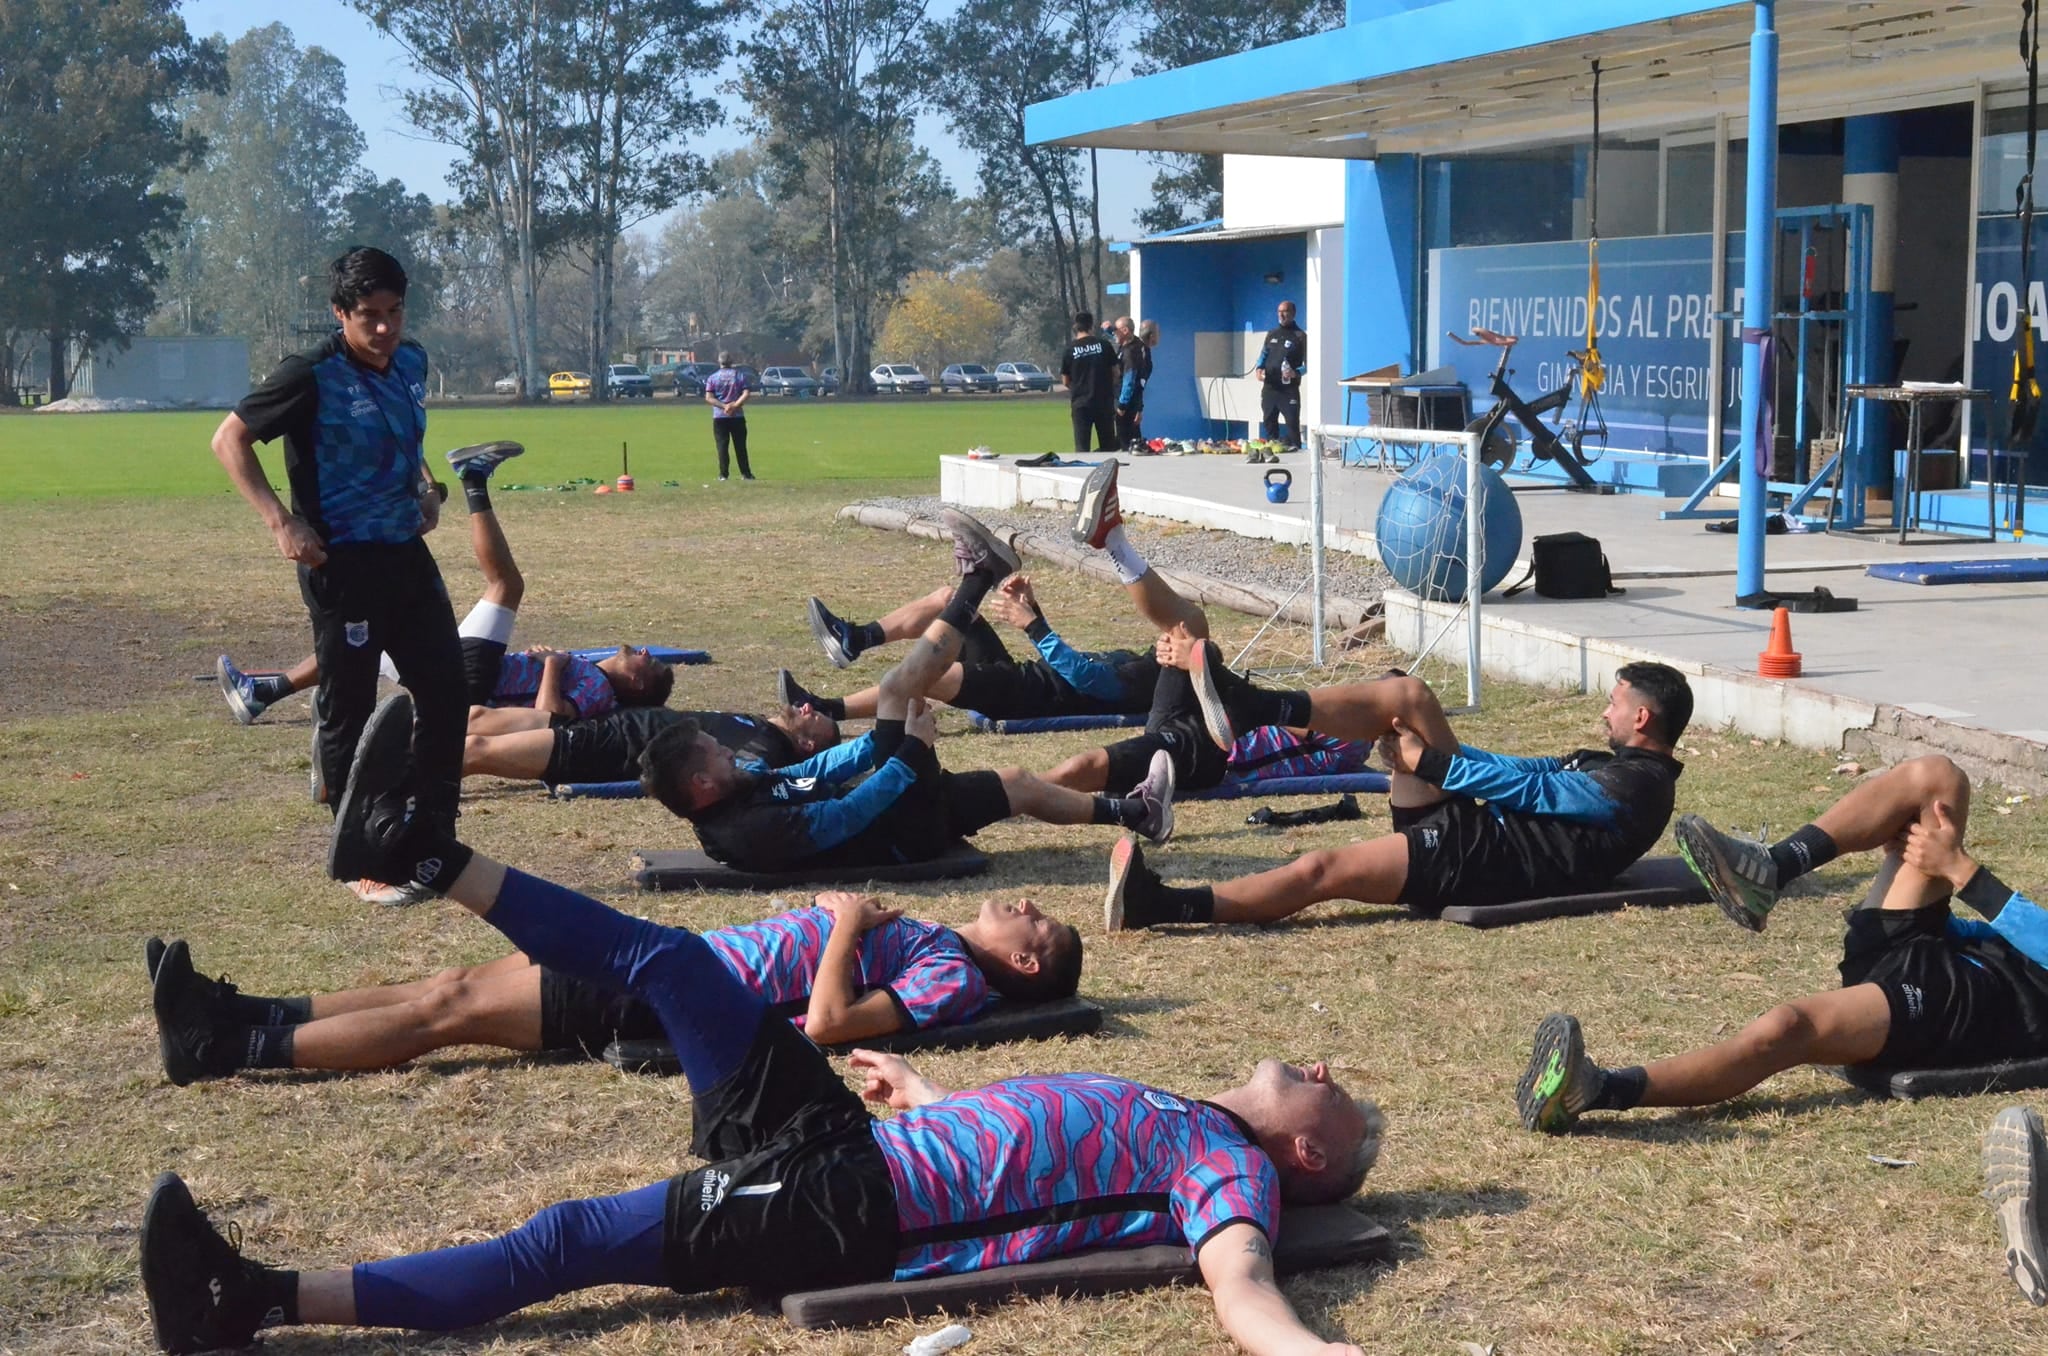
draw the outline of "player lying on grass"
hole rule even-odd
[[[627,992],[547,968],[519,952],[482,965],[445,970],[426,980],[310,996],[257,997],[195,972],[186,941],[150,942],[147,956],[165,1073],[174,1084],[225,1076],[241,1069],[362,1070],[389,1068],[444,1048],[481,1044],[522,1052],[577,1052],[598,1058],[611,1041],[657,1039],[663,1031],[652,1009]],[[905,918],[868,895],[821,893],[812,906],[703,934],[704,941],[739,981],[778,1014],[790,1017],[819,1044],[839,1044],[969,1021],[986,1011],[995,995],[1026,1003],[1070,997],[1077,989],[1083,951],[1078,931],[1045,915],[1029,900],[985,902],[975,920],[957,928]]]
[[[596,901],[485,859],[422,820],[399,795],[407,732],[373,724],[364,742],[373,749],[343,804],[329,866],[337,878],[371,875],[421,882],[477,913],[538,963],[601,986],[626,989],[656,1013],[693,1092],[695,1135],[710,1164],[616,1196],[558,1202],[500,1237],[338,1269],[300,1272],[258,1264],[214,1228],[175,1173],[160,1176],[142,1214],[140,1268],[157,1344],[170,1352],[245,1346],[261,1327],[320,1325],[448,1331],[489,1322],[562,1294],[608,1283],[701,1292],[740,1285],[782,1292],[970,1271],[1095,1249],[1185,1240],[1212,1292],[1221,1325],[1250,1353],[1360,1356],[1358,1347],[1323,1342],[1303,1326],[1274,1280],[1270,1245],[1283,1202],[1333,1203],[1354,1194],[1376,1157],[1383,1124],[1377,1109],[1344,1093],[1322,1066],[1262,1061],[1246,1082],[1204,1102],[1118,1078],[1087,1074],[1025,1076],[957,1093],[935,1086],[899,1057],[857,1050],[866,1095],[899,1113],[874,1121],[818,1049],[737,980],[702,936],[617,913]]]
[[[1113,850],[1105,919],[1110,930],[1182,923],[1270,923],[1330,899],[1403,905],[1431,917],[1452,904],[1478,906],[1601,889],[1655,844],[1669,819],[1681,765],[1671,754],[1692,713],[1692,695],[1683,675],[1662,664],[1638,663],[1621,668],[1601,720],[1607,751],[1581,749],[1561,758],[1517,757],[1461,746],[1428,685],[1406,675],[1289,694],[1260,690],[1224,668],[1212,642],[1202,642],[1189,653],[1189,674],[1213,744],[1229,748],[1241,723],[1273,724],[1377,744],[1391,772],[1392,833],[1363,842],[1310,852],[1277,869],[1213,885],[1169,888],[1145,863],[1136,842],[1127,838]]]
[[[1840,966],[1841,988],[1780,1003],[1723,1042],[1643,1066],[1604,1069],[1586,1055],[1578,1019],[1554,1013],[1538,1026],[1531,1062],[1515,1093],[1524,1126],[1554,1132],[1569,1129],[1583,1112],[1712,1105],[1741,1095],[1776,1073],[1806,1064],[1915,1068],[1973,1065],[2048,1053],[2048,912],[1980,867],[1962,847],[1970,796],[1969,779],[1945,757],[1929,756],[1903,763],[1859,785],[1814,822],[1775,847],[1734,839],[1687,815],[1676,831],[1687,858],[1730,915],[1762,923],[1790,881],[1843,853],[1882,849],[1885,857],[1863,903],[1848,915]],[[1952,917],[1952,895],[1959,896],[1983,921]]]
[[[1039,657],[1018,665],[988,622],[978,617],[963,631],[960,661],[941,672],[922,696],[997,719],[1145,713],[1151,706],[1159,668],[1150,651],[1077,651],[1052,630],[1027,578],[1012,574],[986,602],[987,611],[1031,638]],[[1131,600],[1156,633],[1178,629],[1198,639],[1209,635],[1204,609],[1181,596],[1145,562],[1124,536],[1116,489],[1117,462],[1109,459],[1096,468],[1083,486],[1082,506],[1073,534],[1076,542],[1108,551]],[[837,668],[884,644],[917,638],[945,609],[953,591],[943,587],[869,623],[850,623],[835,616],[815,597],[807,604],[812,631]],[[779,700],[790,706],[810,705],[840,720],[873,716],[880,688],[870,687],[841,698],[820,697],[807,691],[785,670],[779,676]]]
[[[506,716],[521,716],[527,728],[492,734],[471,734],[465,743],[464,776],[484,775],[545,781],[550,784],[634,781],[641,775],[641,755],[661,733],[688,718],[741,760],[773,767],[789,765],[839,745],[840,735],[836,722],[808,708],[786,708],[765,716],[713,711],[676,711],[662,706],[620,709],[593,720],[556,722],[537,710],[500,712]]]
[[[743,871],[768,872],[814,865],[868,866],[932,859],[954,840],[1010,817],[1024,816],[1055,824],[1107,824],[1135,830],[1159,843],[1173,831],[1171,760],[1161,753],[1145,781],[1124,797],[1094,796],[1051,785],[1022,768],[954,773],[943,771],[933,750],[936,725],[920,695],[957,656],[961,637],[985,598],[1018,564],[1010,549],[973,518],[947,510],[962,578],[947,609],[882,681],[874,731],[802,763],[774,770],[745,763],[687,722],[657,736],[643,757],[642,783],[648,794],[691,823],[707,855]]]
[[[616,653],[596,662],[540,646],[513,655],[507,649],[526,586],[488,495],[488,480],[497,465],[524,452],[517,442],[496,442],[455,449],[446,455],[462,484],[469,511],[471,546],[485,578],[485,592],[458,627],[471,710],[469,734],[491,733],[492,723],[475,708],[530,707],[555,715],[588,719],[622,706],[660,706],[673,687],[673,667],[650,657],[646,650],[622,645]],[[319,683],[318,659],[309,655],[283,673],[247,674],[223,654],[216,662],[216,676],[229,707],[241,724],[253,724],[273,702]],[[385,677],[396,676],[385,658]]]

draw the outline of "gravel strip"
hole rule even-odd
[[[1309,564],[1307,549],[1221,531],[1194,528],[1153,519],[1129,518],[1125,529],[1129,538],[1151,564],[1164,569],[1206,574],[1225,581],[1277,589],[1284,595],[1306,580]],[[1324,556],[1327,591],[1364,602],[1377,601],[1392,581],[1382,565],[1373,557],[1329,550]],[[1006,531],[1026,531],[1066,537],[1074,515],[1022,510],[1004,512],[982,511],[975,515],[991,527]],[[936,520],[945,504],[936,496],[870,498],[864,502]]]

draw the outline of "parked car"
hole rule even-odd
[[[576,396],[591,397],[594,380],[589,373],[578,371],[559,371],[550,374],[548,381],[548,396],[553,399],[568,399]]]
[[[993,393],[999,390],[994,375],[981,365],[954,363],[942,370],[939,384],[942,392],[958,391],[964,393],[986,392]]]
[[[877,394],[902,394],[906,393],[929,394],[931,387],[929,379],[913,364],[877,364],[869,375]]]
[[[765,394],[799,397],[818,395],[822,389],[821,383],[800,366],[770,366],[762,371],[760,387]]]
[[[675,392],[679,396],[702,397],[705,380],[717,370],[716,363],[698,362],[681,362],[674,367],[672,381]]]
[[[492,389],[496,394],[517,394],[519,387],[519,377],[517,373],[506,375],[494,381]]]
[[[1052,374],[1031,362],[1005,362],[997,365],[994,372],[994,378],[998,391],[1050,391],[1054,383]]]
[[[620,399],[638,398],[651,400],[654,394],[653,380],[634,363],[615,363],[607,366],[605,377],[606,390]]]

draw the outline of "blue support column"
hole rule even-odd
[[[1396,362],[1410,372],[1419,367],[1421,356],[1416,350],[1413,319],[1418,295],[1419,165],[1415,155],[1394,155],[1371,161],[1347,161],[1345,195],[1343,361],[1347,375]]]
[[[1900,377],[1891,367],[1896,325],[1894,316],[1899,157],[1899,114],[1890,113],[1847,117],[1844,122],[1843,202],[1871,205],[1871,287],[1861,324],[1860,374],[1851,379],[1885,385]],[[1847,425],[1853,457],[1845,465],[1844,493],[1854,510],[1850,522],[1862,522],[1865,492],[1874,487],[1890,492],[1893,476],[1893,451],[1889,444],[1889,419],[1867,402],[1856,401]]]
[[[1737,598],[1764,591],[1766,492],[1766,476],[1758,467],[1759,456],[1768,456],[1770,449],[1759,450],[1760,412],[1764,400],[1762,350],[1755,337],[1769,333],[1775,292],[1773,272],[1777,154],[1778,39],[1774,27],[1774,0],[1759,0],[1755,5],[1756,28],[1752,38],[1746,187],[1742,381]]]

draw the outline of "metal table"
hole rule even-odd
[[[1930,384],[1893,385],[1851,384],[1845,390],[1850,397],[1890,403],[1903,403],[1908,407],[1907,463],[1903,501],[1895,505],[1895,514],[1899,528],[1897,544],[1905,545],[1909,531],[1918,529],[1920,520],[1918,500],[1923,433],[1921,408],[1931,402],[1956,402],[1966,405],[1970,400],[1990,398],[1991,392],[1982,389]],[[1989,539],[1996,540],[1996,479],[1991,474],[1991,461],[1987,456],[1986,481],[1991,510],[1986,522]]]

